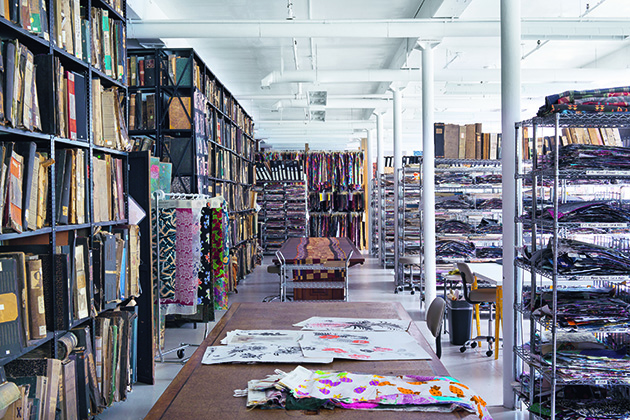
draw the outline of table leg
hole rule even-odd
[[[496,308],[495,331],[495,360],[499,359],[498,358],[499,348],[500,334],[502,323],[502,311],[503,307],[502,302],[502,286],[496,286]]]

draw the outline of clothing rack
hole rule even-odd
[[[208,195],[202,194],[166,193],[161,190],[153,192],[156,211],[156,247],[158,271],[158,282],[161,282],[160,274],[163,270],[160,248],[160,221],[159,208],[199,208],[210,203],[212,208],[217,206],[216,201],[218,197],[213,198]],[[158,355],[155,359],[161,363],[174,363],[177,361],[165,361],[163,356],[170,353],[177,352],[178,359],[182,359],[179,363],[185,363],[189,358],[183,359],[185,349],[192,346],[198,346],[200,344],[182,343],[178,346],[162,352],[162,336],[161,331],[158,331]],[[160,289],[158,286],[157,307],[158,328],[161,330],[160,322],[161,318]],[[208,324],[205,322],[204,339],[208,333]]]

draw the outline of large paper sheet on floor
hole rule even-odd
[[[304,321],[294,324],[294,326],[300,327],[304,330],[314,330],[318,331],[333,330],[362,331],[407,331],[410,324],[410,320],[390,319],[372,319],[350,318],[320,317],[312,317]]]
[[[305,357],[299,344],[291,346],[262,343],[249,343],[251,344],[220,346],[209,346],[206,351],[202,360],[202,364],[241,363],[331,363],[334,357],[329,353],[323,356]]]
[[[303,335],[302,331],[288,330],[234,330],[228,332],[226,338],[222,339],[220,344],[233,345],[238,345],[250,343],[263,343],[285,345],[297,345],[298,341]]]
[[[299,343],[305,356],[313,358],[322,358],[332,354],[336,358],[360,360],[414,360],[431,359],[431,357],[412,336],[405,332],[366,332],[362,333],[345,331],[341,332],[304,332],[304,336]]]

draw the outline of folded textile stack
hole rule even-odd
[[[613,297],[607,289],[595,289],[595,291],[580,289],[558,289],[557,315],[558,323],[562,327],[584,330],[592,329],[597,330],[626,328],[630,323],[630,304],[620,299]],[[551,320],[552,314],[552,291],[546,291],[540,294],[534,314],[544,316]]]
[[[436,256],[444,258],[476,258],[475,245],[471,242],[465,242],[453,240],[437,240],[436,243]]]
[[[479,224],[476,229],[476,233],[491,234],[502,234],[502,224],[498,220],[483,218]]]
[[[570,144],[560,148],[558,160],[559,169],[590,169],[613,170],[630,170],[630,148],[613,146],[607,146],[583,144]],[[551,167],[553,164],[553,155],[549,155],[549,159],[542,160],[543,167]]]
[[[469,234],[475,232],[475,227],[469,224],[462,221],[458,220],[451,219],[451,220],[442,221],[436,225],[436,233],[457,234]]]
[[[475,184],[479,185],[482,184],[501,184],[502,182],[502,175],[500,174],[490,174],[486,175],[480,175],[475,177]]]
[[[503,248],[499,247],[483,247],[485,248],[480,248],[476,249],[476,257],[480,259],[497,259],[502,258],[502,252]]]
[[[593,202],[572,202],[559,205],[558,210],[558,221],[562,222],[585,223],[626,223],[630,222],[630,209],[623,208],[613,203],[601,201]],[[554,215],[554,208],[547,208],[543,213],[543,218],[549,219],[553,219]]]
[[[371,410],[422,411],[440,413],[445,413],[460,410],[475,414],[482,420],[491,419],[484,400],[473,392],[469,387],[450,377],[428,377],[411,375],[391,376],[345,372],[313,371],[300,366],[287,374],[279,371],[265,379],[249,381],[247,392],[247,407],[276,408],[284,408],[294,410],[316,410],[322,408],[332,409],[336,407],[348,409]],[[244,395],[239,389],[234,395]]]
[[[435,175],[435,184],[438,185],[447,184],[470,185],[474,184],[474,178],[470,174],[460,173],[439,173]]]
[[[454,195],[450,196],[436,197],[435,202],[435,209],[471,209],[475,208],[474,200],[466,196],[462,195]]]
[[[619,275],[630,276],[630,258],[624,253],[616,249],[606,248],[601,246],[568,239],[558,239],[558,274],[563,275],[586,275],[609,276]],[[551,240],[546,247],[537,251],[525,258],[528,262],[533,261],[534,265],[539,269],[551,271],[553,268],[553,254]]]
[[[500,198],[492,198],[490,199],[481,199],[477,201],[477,203],[476,208],[481,209],[487,210],[492,209],[502,209],[502,199]]]
[[[581,90],[583,91],[576,90],[566,91],[562,93],[548,96],[545,99],[545,104],[540,107],[537,115],[542,117],[552,113],[563,112],[595,112],[599,113],[604,112],[612,112],[619,113],[630,112],[630,87],[619,87],[603,89]]]

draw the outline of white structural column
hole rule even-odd
[[[520,56],[521,28],[520,16],[521,0],[501,0],[501,83],[502,93],[501,97],[502,119],[502,194],[503,198],[502,209],[503,234],[502,238],[503,250],[503,384],[503,405],[507,408],[514,408],[515,400],[511,384],[514,379],[514,368],[515,364],[513,348],[514,344],[514,314],[513,309],[515,284],[513,263],[514,259],[515,218],[516,206],[514,197],[516,193],[515,169],[515,153],[516,149],[515,128],[515,122],[520,121]]]
[[[378,212],[377,216],[378,222],[379,248],[379,258],[381,261],[384,257],[384,252],[382,244],[383,232],[382,216],[384,212],[382,205],[383,198],[382,193],[381,176],[384,171],[383,140],[383,119],[382,114],[378,113],[376,115],[377,145],[377,157],[376,155],[377,165],[378,198]]]
[[[400,234],[398,227],[400,214],[399,210],[399,190],[400,186],[398,173],[402,166],[402,108],[401,93],[398,88],[393,88],[393,156],[394,178],[394,261],[395,281],[397,286],[401,280],[399,277],[399,252],[401,251],[399,246]]]
[[[427,309],[436,296],[436,247],[435,224],[435,157],[433,128],[434,124],[434,59],[433,50],[434,44],[424,43],[420,45],[422,52],[422,130],[423,136],[422,141],[423,145],[422,200],[422,220],[424,255],[424,301]]]
[[[373,154],[372,150],[374,141],[374,133],[372,129],[367,130],[367,141],[365,154],[365,158],[367,169],[367,176],[368,178],[365,183],[367,185],[367,189],[364,193],[367,198],[368,208],[367,210],[368,214],[368,222],[370,225],[374,222],[373,218],[377,215],[372,211],[371,200],[371,195],[373,188]],[[366,226],[368,241],[368,249],[371,253],[373,240],[372,233],[372,229],[368,226]]]

